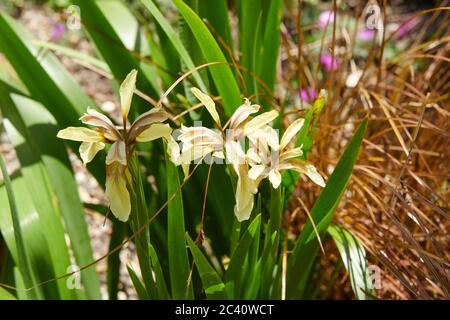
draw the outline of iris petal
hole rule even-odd
[[[230,120],[230,127],[231,129],[235,129],[239,127],[250,115],[251,114],[256,113],[260,109],[260,105],[251,105],[248,99],[246,99],[244,104],[239,107],[233,114]]]
[[[259,115],[255,117],[245,124],[244,129],[244,135],[248,135],[254,131],[259,129],[263,127],[273,120],[278,116],[278,111],[274,110],[271,111],[267,112],[266,112]]]
[[[63,139],[84,142],[100,142],[104,139],[101,133],[97,131],[88,128],[82,127],[68,127],[58,132],[57,137]]]
[[[130,108],[133,95],[136,88],[136,84],[137,70],[133,69],[126,77],[124,81],[122,83],[119,90],[121,105],[121,110],[123,119],[127,119]]]
[[[151,141],[170,135],[170,134],[172,130],[168,124],[156,123],[155,123],[143,131],[136,137],[136,141],[139,142],[146,142]]]
[[[210,96],[204,93],[197,88],[193,87],[192,89],[191,87],[191,91],[197,98],[206,108],[215,122],[220,126],[221,126],[219,114],[217,112],[215,105],[215,103]]]
[[[292,140],[298,133],[301,129],[304,123],[304,119],[301,118],[296,120],[289,125],[282,137],[280,143],[280,149],[283,150]]]
[[[92,160],[95,156],[100,150],[104,149],[105,145],[104,143],[100,142],[84,142],[80,145],[79,150],[80,156],[83,161],[84,164],[86,164],[92,161]]]
[[[106,177],[106,186],[105,191],[106,195],[110,202],[110,207],[111,211],[116,218],[125,223],[128,219],[131,211],[130,195],[127,189],[125,175],[126,166],[121,165],[120,163],[115,162],[112,164],[107,166]]]
[[[115,162],[117,162],[125,166],[127,165],[126,152],[126,148],[125,143],[121,140],[119,140],[112,144],[112,145],[107,155],[106,160],[106,164],[109,165]]]
[[[269,173],[269,179],[273,187],[273,188],[277,189],[281,183],[281,175],[279,171],[277,170],[271,170]]]

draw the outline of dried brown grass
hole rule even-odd
[[[316,88],[328,88],[330,99],[321,118],[314,148],[310,156],[325,174],[329,174],[328,168],[336,164],[339,156],[357,124],[365,115],[369,114],[369,127],[348,190],[337,211],[336,221],[344,226],[359,238],[368,252],[371,263],[380,266],[382,275],[382,288],[377,291],[378,298],[401,299],[418,299],[448,298],[450,291],[449,256],[449,136],[449,93],[450,73],[449,63],[450,39],[448,1],[443,1],[440,9],[411,12],[421,18],[420,23],[408,36],[408,47],[392,60],[381,59],[388,41],[398,41],[387,32],[382,46],[373,42],[367,59],[355,58],[353,48],[356,31],[349,43],[337,29],[332,39],[322,39],[320,46],[327,51],[333,44],[345,49],[339,69],[330,73],[326,79],[319,79],[315,70],[317,55],[311,54],[309,48],[320,44],[299,45],[295,38],[298,31],[289,26],[297,25],[295,8],[291,7],[291,16],[294,21],[286,20],[283,34],[283,86],[294,95],[298,88],[298,76],[303,83],[310,83]],[[327,291],[327,281],[340,281],[347,286],[333,286],[333,296],[339,298],[351,296],[348,283],[343,272],[332,280],[333,268],[336,264],[336,249],[328,244],[321,264],[329,279],[322,284],[321,291]],[[345,72],[350,63],[350,59],[355,59],[358,66],[365,72],[358,86],[353,89],[345,88]],[[293,196],[288,214],[293,222],[291,226],[297,233],[307,216],[302,205]],[[310,209],[315,198],[315,193],[297,190],[297,194]],[[396,7],[387,7],[387,17],[385,24],[396,15]],[[365,8],[357,6],[352,14],[359,15]],[[303,26],[302,31],[313,26]]]

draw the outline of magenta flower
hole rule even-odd
[[[364,29],[359,30],[357,34],[357,39],[359,40],[368,42],[373,40],[374,35],[375,37],[376,31],[375,29],[364,28]]]
[[[333,59],[332,55],[329,53],[325,53],[320,56],[320,62],[323,66],[326,71],[328,72],[332,70],[337,70],[338,64],[338,62],[336,58]]]
[[[300,96],[301,100],[307,103],[309,103],[313,101],[317,96],[315,91],[314,88],[310,87],[306,87],[308,88],[302,88],[300,91]]]
[[[327,26],[333,24],[334,20],[334,12],[329,10],[325,11],[323,11],[319,16],[317,23],[318,25],[321,29],[325,29]]]
[[[64,24],[60,23],[56,23],[53,28],[51,36],[51,38],[53,41],[57,41],[63,36],[65,31],[65,27]]]
[[[414,18],[408,21],[409,18],[402,21],[396,33],[396,37],[398,38],[402,38],[408,34],[412,29],[416,27],[419,22],[419,20],[418,18]]]

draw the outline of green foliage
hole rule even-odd
[[[55,137],[58,129],[79,125],[79,118],[88,106],[97,108],[51,51],[75,59],[102,71],[121,82],[132,68],[138,70],[137,89],[156,102],[167,88],[178,79],[180,70],[187,72],[203,64],[212,63],[185,79],[185,89],[196,86],[219,97],[217,104],[224,106],[220,116],[228,117],[242,104],[243,98],[255,94],[256,99],[268,111],[275,87],[281,33],[280,26],[283,9],[283,0],[236,2],[238,18],[238,44],[234,43],[228,1],[190,1],[174,0],[170,10],[177,10],[178,24],[166,17],[162,1],[142,0],[138,7],[150,17],[143,24],[137,13],[120,1],[95,1],[73,0],[80,7],[83,30],[95,48],[95,56],[90,56],[58,44],[34,41],[33,36],[5,13],[0,13],[0,49],[14,70],[14,82],[0,81],[0,105],[4,132],[15,150],[21,168],[9,175],[1,158],[3,181],[0,187],[0,232],[12,258],[11,277],[6,280],[0,272],[0,284],[8,280],[17,288],[16,292],[0,288],[0,299],[101,299],[99,278],[93,263],[93,255],[84,215],[85,206],[106,215],[106,207],[81,204],[67,148],[76,153],[78,145],[70,142],[66,144]],[[180,179],[180,171],[169,158],[166,149],[167,143],[151,142],[129,160],[127,178],[132,208],[130,221],[126,225],[107,214],[113,226],[109,247],[107,282],[109,299],[116,299],[121,265],[119,247],[126,238],[135,244],[141,274],[127,265],[127,270],[140,299],[257,299],[304,298],[306,285],[318,256],[318,241],[309,220],[297,240],[289,238],[283,224],[284,213],[299,176],[292,172],[284,174],[282,186],[276,190],[266,184],[261,185],[257,203],[248,222],[238,223],[233,213],[236,176],[224,166],[198,166],[186,182]],[[367,118],[356,132],[312,209],[311,214],[321,238],[329,231],[337,244],[357,297],[366,298],[367,276],[357,268],[366,264],[365,251],[348,231],[330,224],[350,177],[367,124]],[[297,146],[303,145],[305,159],[312,146],[318,119],[327,99],[322,94],[307,112],[304,125],[298,136]],[[180,104],[192,100],[187,93],[181,98],[182,89],[175,88],[161,104],[174,116],[179,112]],[[80,267],[91,265],[81,272],[82,289],[70,290],[66,282],[72,260]],[[86,167],[103,187],[105,179],[105,152],[97,159]],[[137,115],[152,108],[145,99],[134,96],[131,109]],[[286,275],[282,274],[286,249],[293,247],[287,261]],[[206,111],[197,115],[206,122],[212,122]],[[182,122],[189,123],[195,118],[191,112]],[[150,184],[148,177],[155,178],[157,189]],[[199,232],[200,236],[195,243],[191,238]],[[199,223],[204,209],[204,225]],[[287,287],[281,285],[285,275]],[[172,128],[179,122],[170,121]],[[205,209],[202,203],[206,191]],[[234,57],[237,49],[241,56]]]
[[[364,300],[373,298],[374,292],[372,281],[370,277],[368,264],[364,247],[361,245],[359,240],[348,231],[342,227],[337,225],[333,225],[328,228],[328,232],[332,237],[341,255],[342,260],[349,274],[353,290],[357,299]]]

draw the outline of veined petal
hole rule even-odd
[[[68,127],[58,132],[57,137],[63,139],[84,142],[99,142],[103,141],[103,137],[101,133],[95,130],[83,127]]]
[[[137,136],[150,125],[157,122],[162,122],[167,120],[168,116],[166,112],[160,108],[154,108],[142,114],[138,117],[136,119],[130,127],[129,132],[130,139],[134,139]]]
[[[264,144],[266,149],[268,144],[272,150],[276,150],[275,151],[279,149],[279,139],[278,132],[274,129],[271,127],[266,125],[261,128],[254,131],[248,135],[249,140],[253,143],[253,144],[258,145]]]
[[[260,137],[252,133],[248,137],[250,142],[250,146],[248,155],[250,158],[252,160],[260,159],[256,163],[264,164],[268,165],[271,161],[271,153],[268,142],[266,137]],[[273,141],[276,148],[278,145],[278,141]],[[278,135],[275,139],[276,140],[278,139]]]
[[[318,185],[322,187],[326,186],[325,185],[325,182],[321,175],[319,174],[317,170],[313,165],[306,161],[300,160],[291,160],[286,163],[291,169],[292,169],[300,173],[302,173],[306,175],[314,182]],[[285,166],[287,169],[286,165]]]
[[[244,125],[244,135],[248,135],[254,131],[259,129],[263,127],[273,120],[278,116],[278,111],[274,110],[271,111],[267,112],[266,112],[259,115],[255,117],[249,121]]]
[[[105,148],[105,144],[101,142],[84,142],[80,145],[79,150],[80,156],[83,161],[84,164],[86,164],[92,161],[92,160],[99,151]]]
[[[221,126],[219,114],[218,113],[215,106],[215,103],[210,96],[204,93],[194,86],[192,89],[191,87],[191,91],[197,98],[206,108],[215,122],[219,125],[219,128]]]
[[[139,142],[146,142],[158,139],[166,136],[170,134],[172,130],[168,124],[156,123],[155,123],[143,131],[136,137],[136,141]]]
[[[282,137],[280,143],[280,150],[283,150],[291,141],[298,133],[301,129],[304,123],[304,119],[301,118],[296,120],[289,125]]]
[[[230,127],[231,129],[235,129],[239,127],[250,115],[259,111],[260,107],[259,105],[251,105],[249,100],[247,99],[246,98],[244,104],[239,107],[233,114],[230,120]]]
[[[236,141],[230,140],[228,139],[225,144],[226,158],[232,165],[238,175],[240,173],[238,171],[239,165],[246,163],[246,155],[242,148],[240,143]]]
[[[121,221],[125,222],[128,220],[131,210],[130,196],[126,185],[125,172],[126,166],[121,165],[120,163],[114,162],[114,163],[106,167],[106,186],[105,191],[106,195],[110,202],[110,207],[111,211],[115,217]]]
[[[93,125],[91,126],[101,127],[107,130],[108,134],[108,140],[111,136],[111,138],[115,137],[115,140],[111,140],[114,141],[120,139],[121,135],[120,134],[113,123],[112,122],[107,116],[97,111],[92,108],[88,107],[87,111],[84,115],[80,117],[80,119],[84,124]]]
[[[264,171],[266,167],[263,165],[255,165],[251,167],[251,168],[248,172],[248,177],[249,175],[250,179],[255,180],[262,176]]]
[[[126,77],[124,81],[121,84],[119,92],[121,105],[121,111],[123,119],[127,119],[130,108],[133,95],[136,88],[136,84],[137,70],[133,69]]]
[[[298,148],[288,149],[283,151],[280,155],[280,162],[293,158],[295,158],[303,155],[303,152],[302,147],[296,147]]]
[[[106,164],[109,165],[115,162],[117,162],[125,166],[127,165],[126,152],[126,147],[124,141],[120,140],[119,140],[115,142],[114,142],[111,147],[107,155],[106,160]]]
[[[281,183],[281,175],[279,171],[275,169],[271,169],[269,173],[269,180],[271,183],[273,187],[273,188],[277,189]]]

